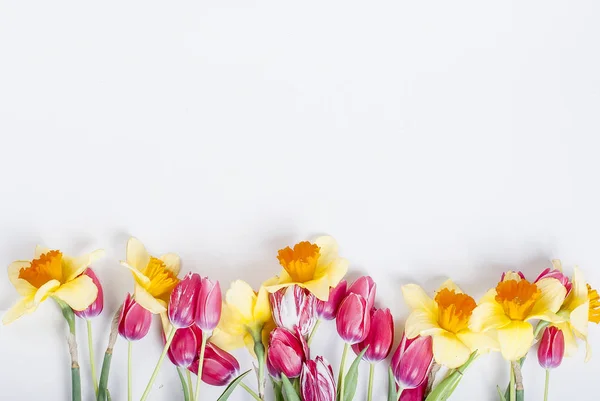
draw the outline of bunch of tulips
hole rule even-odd
[[[282,268],[279,274],[265,281],[257,291],[244,281],[234,281],[223,296],[218,282],[191,272],[180,278],[180,260],[176,254],[168,253],[158,257],[150,255],[142,243],[134,237],[128,241],[125,260],[120,263],[133,275],[134,288],[115,313],[101,370],[97,376],[92,343],[92,319],[102,313],[104,304],[102,285],[90,266],[104,254],[101,250],[79,257],[67,256],[60,251],[37,247],[33,260],[14,261],[8,268],[8,277],[22,298],[2,317],[4,325],[35,311],[42,302],[51,298],[60,308],[69,328],[68,347],[71,357],[72,401],[81,401],[81,387],[75,317],[87,322],[89,361],[97,401],[111,401],[109,378],[113,350],[119,336],[128,341],[128,400],[132,400],[131,356],[133,343],[145,337],[153,324],[153,315],[160,315],[163,350],[140,400],[147,400],[165,359],[169,359],[178,371],[182,391],[173,388],[173,399],[196,401],[202,398],[201,383],[225,388],[218,401],[226,401],[239,386],[255,401],[264,400],[271,391],[277,401],[351,401],[356,397],[360,363],[369,364],[367,399],[371,401],[374,382],[374,365],[389,360],[388,377],[384,379],[389,401],[441,401],[449,398],[478,356],[490,352],[500,352],[510,368],[510,381],[505,389],[496,388],[500,401],[524,400],[525,390],[521,368],[530,349],[536,344],[539,364],[546,370],[545,401],[548,397],[549,372],[560,365],[564,356],[575,355],[580,341],[586,344],[586,359],[589,358],[588,322],[600,323],[600,296],[584,279],[579,269],[574,267],[572,277],[565,274],[559,261],[554,261],[531,282],[521,272],[507,271],[502,274],[498,283],[477,302],[448,279],[430,297],[419,285],[409,284],[402,287],[403,296],[411,311],[396,349],[389,359],[394,343],[394,320],[389,309],[376,307],[376,284],[370,276],[361,276],[349,285],[345,279],[349,262],[339,256],[337,243],[330,237],[320,237],[311,242],[305,241],[278,251],[277,258]],[[320,322],[334,320],[338,335],[345,343],[336,379],[332,366],[323,355],[311,356],[310,347]],[[241,373],[238,361],[228,352],[245,346],[254,359],[254,368]],[[254,370],[257,384],[250,386],[243,381]]]

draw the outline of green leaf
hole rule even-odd
[[[344,394],[344,399],[340,401],[352,401],[356,392],[358,379],[358,369],[363,356],[366,351],[368,347],[368,345],[355,359],[351,365],[345,377]]]
[[[281,375],[283,392],[285,396],[286,401],[301,401],[300,397],[294,388],[294,386],[284,374]]]
[[[501,401],[506,401],[506,400],[502,392],[502,391],[499,386],[497,386],[497,390],[500,400]]]
[[[524,390],[520,389],[517,389],[516,392],[516,401],[524,401]]]
[[[230,383],[221,395],[217,400],[218,401],[224,401],[228,399],[235,389],[240,383],[252,370],[248,370],[240,375]]]
[[[392,369],[391,366],[388,370],[388,401],[397,401],[398,399],[397,393],[396,390],[396,384]]]
[[[281,382],[279,382],[271,378],[272,383],[276,401],[284,401],[282,390],[282,386]]]

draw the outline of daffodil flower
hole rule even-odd
[[[35,251],[34,259],[30,261],[21,260],[11,263],[8,268],[9,279],[17,291],[22,297],[14,306],[5,313],[2,320],[4,324],[8,324],[25,314],[33,313],[43,301],[52,296],[63,301],[76,311],[82,311],[95,301],[98,293],[98,289],[91,278],[82,274],[88,266],[103,255],[104,251],[100,250],[78,257],[68,256],[57,250],[51,250],[38,246]]]
[[[163,255],[158,258],[150,255],[144,246],[137,238],[131,237],[127,244],[126,261],[121,261],[121,264],[129,269],[132,273],[135,281],[134,296],[136,302],[146,309],[155,314],[166,312],[170,294],[179,281],[177,276],[180,269],[180,259],[178,255],[173,253],[168,253]]]
[[[530,320],[540,320],[552,323],[558,323],[564,320],[556,314],[563,303],[566,295],[566,288],[560,281],[554,278],[544,278],[533,284],[514,272],[508,272],[497,286],[487,292],[473,312],[469,326],[470,329],[476,332],[485,332],[496,333],[502,355],[506,360],[513,361],[517,360],[524,356],[530,348],[534,340],[534,330]]]
[[[272,293],[284,287],[295,285],[305,288],[321,300],[328,301],[330,287],[334,287],[339,283],[346,273],[348,268],[348,260],[338,257],[338,244],[331,236],[324,236],[316,239],[313,243],[305,241],[296,244],[293,248],[287,247],[278,251],[278,259],[282,267],[280,275],[274,280],[272,285],[267,286],[267,290]]]
[[[436,362],[449,368],[456,368],[462,365],[468,360],[471,353],[475,351],[482,353],[499,347],[496,342],[491,336],[481,333],[475,333],[469,327],[470,318],[476,306],[475,300],[464,292],[449,279],[437,291],[434,299],[430,298],[420,286],[413,284],[402,286],[403,297],[412,310],[406,322],[405,333],[408,339],[412,339],[418,336],[431,336],[433,341],[433,351]]]

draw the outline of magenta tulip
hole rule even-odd
[[[421,385],[413,389],[407,389],[403,390],[399,398],[399,401],[423,401],[425,398],[425,394],[427,387],[428,383],[428,379],[426,378]]]
[[[222,295],[220,286],[218,281],[213,281],[205,277],[206,278],[202,278],[199,294],[197,300],[197,304],[195,320],[197,326],[202,330],[206,332],[212,332],[218,324],[221,316],[222,300]]]
[[[240,368],[239,364],[235,357],[211,343],[207,343],[204,358],[202,374],[202,381],[210,385],[217,386],[222,386],[226,385],[237,376]],[[199,359],[195,358],[194,362],[188,368],[191,372],[197,375],[198,371]]]
[[[545,329],[537,351],[538,359],[540,366],[545,369],[553,369],[559,366],[562,362],[565,350],[565,344],[564,335],[562,331],[554,326],[550,326]]]
[[[369,311],[374,305],[375,298],[376,292],[376,284],[373,279],[369,276],[362,276],[355,280],[352,284],[348,289],[347,292],[357,294],[362,296],[367,302],[367,307]]]
[[[547,278],[554,278],[561,282],[561,283],[565,288],[567,290],[567,294],[569,294],[572,288],[572,283],[568,276],[567,276],[557,269],[546,268],[546,269],[542,271],[535,281],[534,283],[536,283],[542,279]]]
[[[357,355],[368,346],[368,347],[362,359],[372,363],[384,360],[389,355],[393,343],[394,333],[394,327],[393,318],[389,309],[375,309],[371,309],[370,329],[367,336],[362,342],[352,345],[352,349]]]
[[[336,321],[337,332],[344,341],[350,345],[358,343],[364,340],[368,335],[370,328],[370,309],[368,308],[366,299],[361,296],[350,292],[342,302],[339,308]]]
[[[140,305],[132,298],[130,294],[128,294],[123,304],[120,316],[118,330],[120,335],[129,341],[136,341],[146,336],[150,328],[152,320],[152,314]]]
[[[273,319],[278,327],[283,327],[295,333],[296,327],[303,336],[307,336],[316,323],[316,297],[307,290],[299,286],[295,285],[294,286],[286,287],[271,294],[270,297]]]
[[[197,302],[201,284],[201,277],[196,273],[190,272],[176,285],[171,294],[168,309],[168,316],[172,325],[177,328],[184,328],[189,327],[195,322]]]
[[[430,336],[422,337],[417,337],[410,339],[403,335],[402,340],[392,358],[391,367],[397,384],[403,389],[413,389],[419,387],[427,377],[433,360],[432,340]]]
[[[282,374],[289,378],[295,378],[299,376],[302,370],[303,364],[306,360],[308,356],[308,348],[301,334],[297,331],[297,335],[285,328],[278,327],[270,333],[269,345],[267,350],[267,367],[270,375],[279,380]]]
[[[80,318],[89,319],[100,315],[103,310],[103,289],[101,284],[98,278],[94,272],[91,268],[87,268],[83,274],[84,274],[91,278],[93,282],[96,286],[98,290],[98,293],[95,301],[91,304],[83,311],[79,311],[73,310],[74,314]]]
[[[310,360],[305,363],[303,367],[300,379],[300,390],[303,401],[334,401],[336,398],[336,386],[331,365],[322,357],[318,356],[315,360]]]
[[[338,309],[340,304],[347,294],[347,284],[346,280],[343,280],[335,287],[330,288],[329,297],[327,301],[322,301],[316,298],[316,308],[317,316],[322,319],[327,320],[332,320],[336,318]]]
[[[198,341],[196,335],[191,327],[183,328],[176,331],[171,344],[168,350],[168,356],[172,363],[177,366],[186,368],[191,365],[198,356]]]

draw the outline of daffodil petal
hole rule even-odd
[[[316,280],[307,281],[309,282],[298,284],[304,288],[305,288],[319,299],[323,301],[327,301],[329,297],[330,281],[326,278],[328,277],[324,277]]]
[[[50,280],[41,286],[36,292],[33,299],[34,303],[38,305],[42,302],[49,296],[57,289],[62,285],[58,280]],[[92,279],[88,277],[91,280]]]
[[[578,350],[578,345],[575,337],[572,330],[569,325],[569,323],[563,323],[554,325],[561,330],[563,334],[564,338],[565,348],[565,356],[570,357],[575,356]]]
[[[503,356],[506,360],[513,361],[517,360],[524,356],[528,351],[533,343],[534,339],[533,328],[530,323],[521,321],[513,321],[504,327],[498,329],[498,341],[500,346],[500,350]]]
[[[472,352],[477,351],[481,354],[486,353],[490,351],[499,351],[499,344],[496,338],[489,333],[476,333],[470,330],[466,329],[459,332],[457,336]]]
[[[249,284],[241,280],[235,280],[231,285],[225,296],[226,302],[230,308],[232,308],[238,312],[245,320],[249,322],[253,320],[253,310],[257,300],[256,294]],[[268,296],[267,301],[268,303]]]
[[[315,239],[314,243],[320,248],[320,255],[318,263],[320,264],[327,265],[334,261],[334,260],[338,258],[339,250],[338,243],[333,237],[329,236],[322,236]]]
[[[90,265],[105,255],[105,250],[99,249],[87,254],[77,257],[71,257],[63,254],[63,276],[65,277],[65,281],[70,281],[82,274]]]
[[[460,287],[455,284],[451,279],[448,279],[439,287],[438,292],[442,290],[443,289],[447,289],[456,293],[463,293],[463,292]]]
[[[507,271],[504,276],[503,282],[504,281],[514,280],[518,282],[522,280],[522,278],[519,274],[518,272],[512,271]]]
[[[580,269],[576,266],[574,269],[572,277],[572,288],[566,299],[562,308],[571,311],[573,310],[588,300],[587,288],[587,284],[582,273]]]
[[[150,256],[142,242],[135,238],[136,237],[132,237],[127,241],[126,260],[128,265],[142,272],[147,267],[150,260]]]
[[[7,325],[13,322],[20,317],[26,314],[32,313],[37,309],[38,305],[34,303],[33,295],[29,295],[31,296],[24,297],[20,299],[3,315],[2,320],[3,325]]]
[[[82,275],[62,285],[55,291],[53,295],[68,304],[73,310],[80,311],[85,309],[97,299],[98,289],[91,278],[85,275]]]
[[[328,281],[328,286],[333,287],[337,286],[347,273],[349,264],[348,260],[344,258],[338,258],[331,263],[327,271]]]
[[[494,301],[492,302],[486,302],[482,303],[475,308],[470,319],[469,326],[470,329],[475,332],[484,332],[490,330],[501,328],[510,324],[511,320],[506,315],[501,305]]]
[[[435,360],[438,364],[445,366],[451,369],[457,368],[465,363],[471,354],[469,348],[458,339],[455,334],[445,331],[443,332],[432,336],[433,344],[433,352]]]
[[[134,289],[134,293],[135,301],[144,308],[154,314],[158,314],[167,311],[166,305],[164,301],[155,298],[143,287],[136,282]]]
[[[261,287],[257,295],[252,315],[253,315],[253,320],[261,324],[265,323],[271,319],[271,313],[269,297],[269,292],[263,287]]]
[[[143,286],[148,286],[150,282],[150,279],[141,272],[141,271],[125,262],[126,261],[121,261],[121,265],[129,269],[134,277],[137,283],[141,284]]]
[[[553,266],[553,269],[558,270],[562,272],[563,271],[562,264],[561,260],[559,259],[553,259],[551,262]]]
[[[426,293],[421,287],[415,284],[408,284],[401,287],[404,299],[407,304],[411,309],[416,310],[422,309],[427,311],[430,313],[437,313],[436,308],[436,304]]]
[[[213,334],[210,339],[210,342],[216,345],[222,349],[228,351],[230,351],[241,348],[245,346],[244,340],[244,336],[233,336],[228,333],[216,328],[213,332]]]
[[[496,301],[495,299],[497,295],[497,292],[495,288],[493,288],[489,290],[480,298],[479,303],[485,303],[490,302],[495,303]]]
[[[180,258],[177,254],[173,253],[166,253],[168,254],[161,255],[159,259],[165,263],[166,268],[172,272],[173,274],[178,275],[180,270]]]
[[[541,291],[541,295],[535,303],[531,311],[529,318],[538,318],[538,316],[544,316],[545,312],[550,312],[555,313],[559,310],[565,299],[566,295],[566,290],[560,281],[554,278],[544,278],[536,283],[537,288]]]
[[[35,250],[34,254],[34,258],[37,259],[43,254],[47,253],[51,251],[51,249],[38,245],[37,244]]]
[[[570,323],[576,333],[577,333],[583,337],[587,338],[588,332],[589,306],[589,301],[587,301],[576,308],[571,312],[570,317]]]
[[[407,338],[411,339],[420,335],[425,336],[438,334],[446,331],[439,327],[436,317],[426,310],[422,309],[418,310],[414,310],[409,316],[405,324],[405,333]]]
[[[27,281],[19,278],[20,271],[22,268],[26,268],[30,267],[31,263],[30,261],[15,261],[8,266],[8,276],[10,281],[20,295],[26,297],[34,293],[37,289]]]

